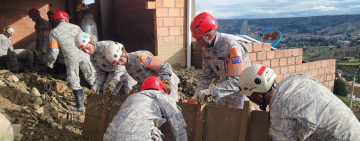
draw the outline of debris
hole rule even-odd
[[[8,79],[7,77],[8,81],[9,81],[13,83],[15,83],[19,81],[19,79],[14,75],[10,75],[9,77],[8,75]]]
[[[58,93],[62,93],[63,92],[68,88],[67,85],[59,82],[56,82],[54,86],[53,91],[57,92]]]
[[[37,88],[33,87],[31,91],[31,94],[37,96],[41,96]],[[39,105],[41,105],[40,103]]]

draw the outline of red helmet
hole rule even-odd
[[[159,78],[153,76],[146,78],[143,82],[142,86],[141,87],[141,91],[152,88],[153,89],[160,90],[164,90],[166,94],[168,94],[164,84],[162,82]]]
[[[53,10],[49,10],[47,13],[47,15],[52,14],[54,14],[54,11]]]
[[[54,15],[54,21],[56,21],[58,19],[62,19],[66,17],[68,17],[70,19],[69,15],[65,12],[60,10],[58,11],[56,11]]]
[[[204,12],[199,14],[193,19],[195,20],[191,23],[190,28],[192,33],[192,37],[195,38],[199,38],[203,36],[205,32],[211,29],[214,30],[216,30],[218,26],[218,22],[216,20],[213,16],[206,12]]]
[[[31,18],[33,18],[38,15],[40,15],[40,11],[39,10],[35,8],[31,8],[28,12],[28,16]]]

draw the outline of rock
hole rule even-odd
[[[3,113],[5,113],[5,110],[2,108],[0,108],[0,112]]]
[[[37,96],[41,96],[41,95],[37,89],[38,88],[33,87],[31,91],[31,94]],[[39,105],[41,105],[40,103]]]
[[[63,92],[68,88],[67,85],[59,82],[56,82],[53,88],[53,92],[54,91],[58,93],[62,93]]]
[[[191,65],[190,70],[195,70],[195,68],[196,67],[192,66]]]
[[[41,97],[36,97],[36,99],[33,103],[33,104],[42,105],[43,103],[43,101]]]
[[[44,115],[44,107],[41,107],[37,109],[36,112],[36,113],[40,115]]]
[[[25,120],[29,123],[36,123],[37,121],[30,119]]]
[[[5,113],[1,113],[12,123],[14,123],[14,119],[12,117]]]
[[[16,134],[16,133],[20,133],[21,129],[22,124],[21,126],[21,124],[12,124],[13,129],[13,133]]]
[[[47,123],[49,124],[51,124],[55,121],[51,118],[47,118]]]
[[[36,104],[33,104],[32,107],[36,110],[40,108],[40,105]]]
[[[52,122],[51,125],[52,129],[56,129],[58,126],[59,125],[55,122]]]
[[[19,133],[14,133],[14,141],[21,141],[21,140],[23,136],[23,134]]]
[[[23,73],[19,73],[14,75],[19,79],[23,79],[24,78],[24,74]]]
[[[23,92],[28,93],[30,92],[24,87],[20,87],[19,89]]]
[[[55,135],[53,139],[56,141],[59,140],[59,136]]]
[[[10,75],[10,77],[9,75],[7,79],[9,80],[9,82],[15,83],[19,81],[19,79],[14,75]]]

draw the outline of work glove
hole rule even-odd
[[[206,102],[207,97],[211,96],[210,89],[206,89],[204,90],[200,90],[199,95],[199,102],[203,104]]]
[[[190,98],[190,99],[183,100],[182,103],[196,104],[199,103],[194,99]]]
[[[115,88],[116,88],[116,86],[118,83],[118,81],[114,79],[110,81],[107,88],[105,90],[107,94],[112,94],[113,93]]]
[[[171,92],[171,90],[170,81],[166,79],[163,79],[162,81],[165,86],[165,87],[167,91],[168,96]]]

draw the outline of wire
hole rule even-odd
[[[13,85],[7,80],[1,76],[0,76],[5,82],[14,88],[18,91],[24,94],[34,97],[40,97],[40,96],[29,94],[31,93],[24,92],[16,87],[16,86]]]

